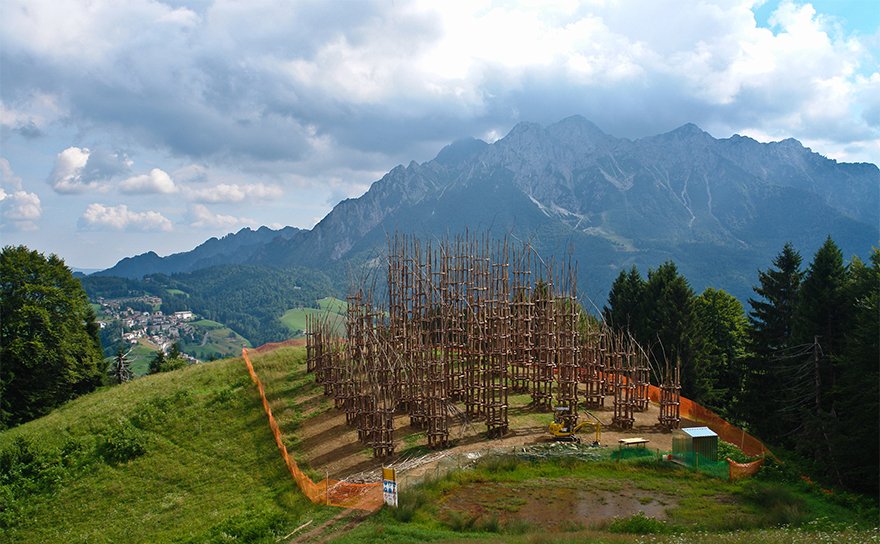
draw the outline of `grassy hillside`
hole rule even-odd
[[[221,323],[205,319],[191,322],[197,331],[197,340],[182,343],[181,350],[201,360],[209,360],[232,356],[241,352],[242,346],[251,347],[251,343],[239,334]]]
[[[404,491],[398,510],[384,510],[359,524],[340,521],[321,527],[341,511],[311,504],[298,492],[277,452],[256,392],[240,359],[235,358],[150,376],[82,397],[40,419],[0,434],[0,542],[44,543],[109,542],[277,542],[308,521],[328,542],[381,543],[424,541],[451,542],[475,539],[486,542],[709,542],[735,543],[880,542],[875,501],[842,493],[829,493],[799,478],[799,473],[777,469],[753,480],[732,483],[676,467],[652,458],[614,463],[606,449],[589,462],[551,453],[529,457],[489,457],[476,466]],[[300,430],[323,418],[332,403],[304,370],[304,348],[286,348],[252,357],[291,453],[302,463]],[[413,437],[400,436],[404,446]]]
[[[275,447],[257,393],[240,359],[230,359],[139,379],[122,386],[104,389],[71,402],[48,416],[0,434],[0,542],[68,543],[83,542],[272,542],[311,519],[316,524],[338,511],[312,505],[297,491]],[[259,364],[271,365],[273,360],[267,356]]]
[[[280,319],[281,323],[288,328],[291,333],[297,336],[302,336],[306,327],[306,321],[308,317],[316,317],[319,319],[327,319],[333,326],[336,334],[341,335],[344,333],[345,316],[347,305],[345,301],[331,297],[326,297],[317,301],[320,308],[295,308],[286,311]]]

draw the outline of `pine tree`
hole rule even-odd
[[[838,421],[833,446],[843,483],[852,488],[877,497],[880,480],[880,467],[877,462],[880,457],[880,428],[877,424],[877,416],[880,412],[880,319],[880,250],[875,248],[872,253],[870,267],[855,257],[848,268],[847,297],[852,305],[850,324],[845,333],[845,346],[835,362],[840,371],[836,394],[837,400],[835,407]]]
[[[682,395],[693,396],[698,391],[697,378],[692,358],[694,313],[694,293],[686,279],[678,273],[676,265],[669,260],[655,270],[649,270],[641,306],[642,313],[641,330],[636,338],[641,345],[648,347],[652,360],[657,363],[667,360],[671,361],[680,360],[682,365]]]
[[[161,349],[159,349],[154,356],[149,365],[149,374],[155,374],[163,371],[163,367],[165,366],[166,358],[164,351]]]
[[[840,466],[833,445],[838,421],[836,407],[838,403],[837,382],[841,373],[839,357],[843,351],[845,336],[848,327],[851,303],[847,298],[847,275],[841,251],[829,236],[816,253],[801,285],[795,316],[793,335],[801,345],[813,344],[813,349],[809,357],[805,357],[801,365],[797,366],[799,375],[811,378],[792,382],[787,385],[794,394],[794,405],[799,407],[801,424],[795,431],[798,449],[827,469],[829,476],[841,483]]]
[[[748,323],[742,305],[736,298],[722,290],[708,288],[695,300],[694,361],[695,374],[697,381],[697,395],[695,399],[729,419],[735,412],[734,408],[742,394]]]
[[[131,350],[126,351],[122,348],[119,348],[110,367],[110,373],[112,377],[117,384],[121,384],[131,380],[133,376],[128,356]]]
[[[759,298],[748,299],[751,310],[749,314],[749,350],[751,354],[747,361],[744,398],[738,410],[742,418],[750,422],[757,434],[766,440],[779,441],[784,435],[797,415],[785,407],[786,392],[783,368],[787,361],[787,353],[794,345],[792,330],[802,276],[801,268],[802,258],[790,243],[786,243],[780,253],[772,262],[773,268],[758,273],[759,285],[753,288]]]
[[[631,332],[638,337],[642,332],[642,305],[645,292],[645,282],[634,265],[629,271],[622,270],[612,285],[608,298],[608,303],[603,309],[603,317],[608,324],[617,329]]]

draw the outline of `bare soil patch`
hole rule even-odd
[[[645,516],[660,520],[667,520],[667,510],[678,505],[676,497],[655,491],[648,491],[624,482],[616,482],[613,489],[605,489],[580,480],[550,479],[518,483],[484,483],[459,487],[445,497],[440,505],[441,517],[448,517],[452,512],[469,517],[484,517],[495,516],[504,525],[514,520],[549,530],[586,528],[602,526],[613,519],[632,516],[641,512]]]

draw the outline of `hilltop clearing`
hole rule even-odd
[[[503,441],[522,436],[539,443],[547,413],[520,416],[535,432],[487,441],[478,432],[436,455],[481,459],[459,463],[462,470],[432,470],[443,463],[415,465],[400,497],[400,507],[367,517],[311,503],[298,491],[275,446],[257,391],[240,359],[229,359],[151,376],[78,398],[44,417],[0,434],[0,525],[3,542],[65,543],[84,542],[370,542],[457,541],[475,538],[491,542],[645,542],[645,532],[658,542],[750,542],[878,541],[876,506],[866,499],[843,493],[828,494],[795,476],[771,479],[772,474],[734,483],[656,461],[654,454],[640,460],[613,462],[609,454],[614,448],[601,449],[527,446],[526,454],[491,455]],[[344,476],[382,466],[356,441],[334,463],[319,460],[319,444],[333,444],[347,427],[330,423],[337,413],[305,368],[305,348],[285,347],[269,352],[252,351],[252,358],[292,456],[313,479]],[[401,427],[399,439],[403,456],[413,460],[429,453],[421,444],[421,432]]]

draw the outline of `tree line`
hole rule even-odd
[[[737,299],[721,290],[709,288],[697,296],[673,262],[664,263],[643,277],[635,267],[621,272],[613,284],[602,316],[610,326],[629,332],[648,352],[653,362],[680,361],[682,368],[682,393],[752,432],[769,444],[798,452],[815,465],[814,470],[832,482],[862,491],[877,492],[880,455],[880,432],[877,421],[880,410],[880,306],[880,253],[875,247],[867,264],[855,256],[846,264],[838,246],[829,236],[804,269],[801,255],[787,243],[766,270],[759,271],[748,313]]]

